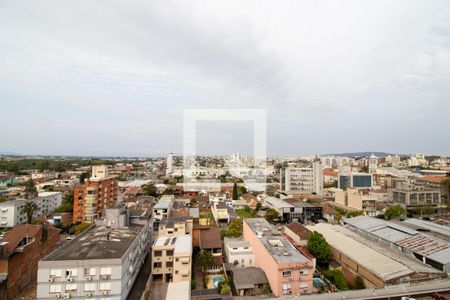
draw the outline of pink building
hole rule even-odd
[[[243,226],[243,235],[245,240],[249,241],[253,249],[255,256],[255,266],[260,268],[265,272],[274,295],[278,297],[291,294],[300,294],[311,293],[313,288],[313,281],[314,266],[313,261],[302,254],[285,238],[268,223],[265,219],[259,218],[252,218],[250,219],[244,219]]]

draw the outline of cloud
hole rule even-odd
[[[0,3],[0,96],[3,110],[8,111],[8,118],[0,119],[0,126],[10,131],[0,133],[6,151],[55,153],[55,125],[65,128],[56,133],[70,132],[71,140],[83,141],[82,153],[182,152],[182,109],[187,108],[266,108],[268,113],[268,154],[289,155],[373,149],[400,152],[450,153],[449,141],[434,142],[445,134],[445,111],[449,111],[450,53],[450,5],[445,1],[287,1],[280,3],[268,1],[188,1],[135,1],[133,5],[120,1],[13,1]],[[59,155],[71,149],[72,141],[57,138]],[[220,135],[225,141],[234,135],[218,129],[209,133],[212,139]],[[223,152],[236,152],[232,142],[224,145]],[[204,151],[216,152],[215,148],[204,145]],[[25,125],[16,127],[12,121],[18,119]]]

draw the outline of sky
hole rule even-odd
[[[267,116],[267,153],[271,156],[289,156],[360,151],[377,151],[450,155],[450,1],[385,1],[375,0],[359,1],[245,1],[170,1],[92,1],[0,0],[0,151],[25,154],[76,155],[111,155],[148,156],[183,152],[183,110],[188,109],[265,109]],[[198,121],[197,152],[204,154],[252,153],[252,121]]]

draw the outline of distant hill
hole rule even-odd
[[[395,154],[383,152],[373,151],[368,151],[366,152],[354,152],[342,153],[326,154],[322,155],[325,156],[337,156],[356,157],[367,157],[373,154],[378,157],[384,157],[388,155],[395,155]]]

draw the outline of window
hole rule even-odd
[[[162,256],[162,251],[155,251],[154,254],[155,257],[158,257]]]
[[[73,284],[66,284],[65,287],[65,291],[75,291],[77,288],[77,284],[71,283]]]
[[[50,291],[48,292],[53,293],[61,293],[62,289],[62,285],[50,285]]]
[[[85,268],[85,275],[88,276],[92,276],[96,275],[96,269],[94,268]]]
[[[111,268],[100,268],[100,275],[111,275]]]
[[[99,289],[102,291],[109,290],[107,291],[111,290],[111,283],[109,282],[101,282],[99,286]]]
[[[309,270],[307,269],[301,269],[300,271],[300,275],[307,275],[309,272]]]
[[[62,270],[58,269],[51,269],[50,272],[50,277],[61,277],[62,275]]]
[[[84,286],[84,291],[95,291],[96,288],[96,284],[94,283],[85,283]]]
[[[66,272],[66,277],[76,277],[77,275],[77,269],[67,269]]]
[[[290,270],[288,271],[283,271],[282,273],[284,277],[288,277],[291,276],[291,271]]]
[[[162,267],[162,263],[160,262],[154,262],[154,268],[161,268]]]
[[[173,252],[174,254],[173,250],[167,250],[166,253],[167,256],[173,256]]]
[[[283,287],[283,294],[288,294],[292,293],[291,286],[291,284],[283,284],[282,289]]]
[[[180,272],[177,270],[176,269],[175,274],[178,274]]]
[[[173,267],[173,262],[166,262],[166,267],[169,268]]]
[[[179,260],[179,258],[176,258],[175,261],[178,262]]]

